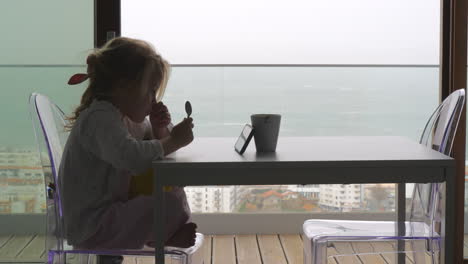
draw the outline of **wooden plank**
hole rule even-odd
[[[359,259],[354,256],[346,255],[342,256],[336,256],[335,259],[336,260],[338,264],[361,264],[363,263],[359,261]]]
[[[335,256],[339,254],[339,253],[334,246],[330,247],[327,247],[327,264],[338,264],[338,262],[335,257]]]
[[[417,242],[410,243],[410,242],[405,243],[405,250],[408,252],[406,253],[407,257],[411,260],[411,263],[415,263],[414,257],[413,250],[416,250],[422,246],[424,249],[425,245],[420,243],[424,243],[424,241],[419,241]],[[417,243],[416,248],[417,249],[413,249],[413,243]]]
[[[211,264],[212,254],[212,236],[210,235],[204,235],[204,240],[202,248],[200,249],[203,253],[203,259],[205,264]]]
[[[468,257],[468,234],[464,234],[464,241],[463,254],[465,259],[467,259]]]
[[[217,235],[213,237],[212,244],[213,242],[212,263],[214,264],[236,264],[235,248],[234,241],[234,236],[230,235]]]
[[[155,264],[155,257],[145,256],[139,256],[141,257],[136,257],[136,263],[134,264]],[[166,256],[165,259],[165,263],[170,263],[168,258]]]
[[[122,264],[137,264],[137,258],[133,256],[124,256],[124,259]]]
[[[6,235],[4,236],[0,236],[0,248],[1,248],[14,236],[12,235]]]
[[[257,235],[258,242],[260,250],[263,263],[267,264],[272,263],[276,264],[287,263],[282,247],[280,243],[278,235]]]
[[[133,256],[126,256],[125,255],[123,264],[155,264],[155,258],[151,256],[137,256],[139,257]],[[165,258],[165,263],[169,263],[167,264],[173,263],[168,255]]]
[[[137,256],[139,257],[131,256],[128,256],[124,257],[124,263],[122,264],[155,264],[155,257],[149,256]],[[166,256],[165,259],[165,263],[169,264],[172,263],[170,257]],[[178,262],[179,261],[175,262],[178,263]]]
[[[405,243],[405,249],[407,253],[406,254],[408,258],[413,262],[410,263],[415,263],[413,251],[413,247],[412,247],[411,243]]]
[[[45,249],[45,236],[43,235],[35,235],[32,240],[20,253],[17,257],[18,262],[19,261],[45,261],[45,258],[42,259],[41,257]]]
[[[416,250],[423,251],[422,254],[424,254],[425,262],[428,263],[432,263],[432,257],[430,253],[426,249],[426,241],[422,240],[413,242],[416,246]],[[405,248],[408,252],[407,251],[407,256],[412,262],[410,263],[416,263],[416,261],[414,259],[414,255],[412,251],[414,251],[412,247],[413,247],[413,244],[409,242],[407,242],[405,246]],[[437,250],[435,253],[435,259],[438,259],[439,255],[439,253]]]
[[[240,264],[262,264],[258,245],[256,235],[236,235],[235,238],[236,251],[237,263]]]
[[[32,241],[33,237],[33,235],[12,235],[14,236],[10,239],[8,241],[1,249],[0,247],[0,259],[3,261],[14,261],[16,258],[27,245]]]
[[[334,257],[338,263],[360,264],[362,264],[362,263],[359,258],[355,255],[352,254],[355,254],[350,242],[333,242],[334,247],[338,253],[339,255]],[[341,255],[347,255],[345,256],[339,256]]]
[[[303,259],[303,244],[300,236],[298,235],[291,234],[289,235],[280,235],[279,237],[285,253],[287,260],[288,264],[303,264],[304,260]]]
[[[211,237],[210,235],[206,235],[205,234],[204,239],[202,246],[192,257],[196,257],[196,255],[203,251],[203,255],[204,263],[209,264],[211,263]],[[122,264],[154,264],[156,259],[152,256],[124,256],[124,263]],[[170,257],[166,255],[165,259],[166,263],[172,263]]]
[[[124,259],[124,263],[122,264],[155,264],[155,258],[152,256],[125,256]],[[202,248],[200,248],[197,252],[205,250],[205,246],[206,244],[210,245],[206,247],[207,248],[209,248],[208,257],[209,255],[209,259],[208,261],[205,257],[204,262],[204,263],[208,264],[212,263],[210,262],[211,256],[211,236],[206,236],[205,234],[205,239]],[[169,263],[179,263],[178,260],[174,261],[175,260],[171,260],[170,255],[166,255],[165,259],[165,263],[171,264]]]
[[[75,264],[90,263],[94,263],[93,260],[96,261],[97,256],[96,255],[78,254],[67,254],[66,259],[66,263],[69,264]]]
[[[395,247],[393,246],[394,242],[387,242],[384,241],[380,242],[372,242],[371,244],[374,248],[376,252],[395,252]],[[396,263],[396,253],[381,253],[382,257],[389,263]]]
[[[358,257],[362,262],[364,264],[386,264],[386,262],[383,258],[378,252],[376,253],[374,249],[370,243],[366,241],[367,242],[352,242],[351,245],[354,251],[354,252],[359,253]],[[359,254],[360,253],[365,253],[363,254]]]
[[[381,256],[389,263],[396,263],[396,256],[397,256],[396,252],[396,248],[397,248],[396,242],[383,241],[381,242],[371,242],[371,244],[374,248],[376,252],[391,252],[389,253],[381,253]],[[413,263],[412,259],[408,256],[410,255],[408,253],[406,256],[406,262],[411,263]]]
[[[327,247],[327,264],[338,264],[338,263],[334,256],[338,255],[340,253],[334,248],[333,244],[331,247]],[[299,236],[301,239],[302,242],[304,238],[302,234]]]
[[[66,263],[69,264],[67,263],[74,264],[79,264],[80,256],[77,254],[67,254],[66,257]]]

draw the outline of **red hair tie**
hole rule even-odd
[[[69,85],[74,85],[79,84],[87,80],[88,78],[88,74],[79,73],[77,74],[73,74],[75,75],[71,76],[68,82]]]

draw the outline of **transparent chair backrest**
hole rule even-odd
[[[63,147],[65,145],[69,132],[65,130],[66,123],[64,114],[60,108],[53,103],[45,96],[34,93],[30,97],[29,102],[30,112],[33,123],[34,132],[38,146],[42,165],[44,173],[44,179],[46,194],[47,221],[46,230],[46,250],[63,250],[63,225],[62,210],[60,198],[61,196],[58,187],[58,171],[62,157]]]
[[[465,103],[465,93],[464,89],[459,89],[450,94],[436,109],[427,122],[420,139],[420,143],[446,155],[450,155],[459,120]],[[410,212],[410,222],[424,222],[430,225],[431,231],[437,231],[437,227],[440,223],[444,207],[442,201],[444,189],[444,184],[431,184],[415,184],[413,191]]]

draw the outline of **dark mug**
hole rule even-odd
[[[255,114],[251,116],[251,122],[254,129],[254,135],[255,145],[258,152],[275,152],[277,144],[281,119],[281,115],[277,114]]]

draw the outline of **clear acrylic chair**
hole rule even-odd
[[[303,223],[304,264],[335,263],[335,259],[352,259],[369,257],[376,254],[383,255],[389,255],[395,257],[397,253],[404,253],[415,263],[438,263],[439,252],[441,248],[441,239],[440,234],[442,217],[445,213],[443,200],[445,188],[444,183],[415,184],[412,196],[409,221],[405,222],[405,235],[396,235],[396,221],[358,221],[336,220],[308,220]],[[465,91],[461,89],[454,92],[439,105],[427,122],[419,143],[445,154],[450,155],[454,138],[461,113],[465,103]],[[355,246],[359,249],[343,250],[344,242],[350,246],[349,241],[357,245],[361,242],[369,242],[373,245],[381,245],[386,242],[391,242],[395,244],[386,243],[384,247],[365,246]],[[399,251],[396,246],[397,241],[405,246]]]
[[[141,258],[150,257],[155,255],[154,249],[142,250],[83,250],[75,249],[67,244],[63,230],[62,205],[60,200],[61,194],[57,184],[58,180],[58,170],[61,161],[63,149],[69,133],[65,128],[66,122],[62,110],[45,96],[34,92],[29,99],[30,113],[37,145],[38,145],[42,167],[44,172],[44,179],[46,195],[46,234],[45,247],[47,254],[47,263],[52,264],[78,263],[96,263],[98,255],[107,256],[129,256]],[[203,251],[201,248],[204,238],[202,234],[197,233],[196,241],[195,245],[187,249],[175,248],[166,248],[165,263],[174,264],[203,264]]]

